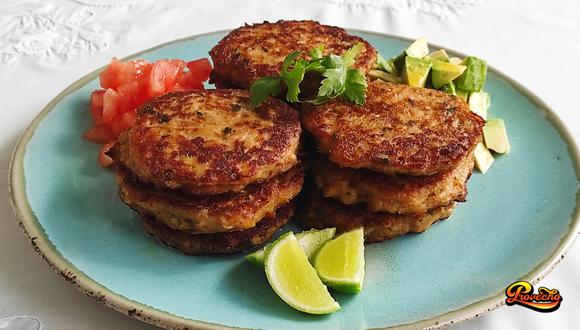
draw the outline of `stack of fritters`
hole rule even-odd
[[[282,101],[270,99],[255,109],[250,107],[249,92],[224,89],[170,93],[155,99],[138,109],[136,125],[124,132],[110,154],[117,163],[117,179],[121,199],[141,215],[147,232],[161,241],[187,254],[226,253],[245,250],[266,241],[287,222],[293,213],[292,199],[300,192],[303,181],[303,174],[296,155],[299,145],[301,129],[298,114]]]
[[[347,101],[337,99],[318,106],[304,104],[301,114],[304,128],[310,133],[321,154],[316,154],[310,163],[314,184],[307,187],[303,206],[297,215],[307,227],[321,228],[335,226],[340,232],[364,226],[366,242],[377,242],[410,232],[423,232],[435,222],[450,215],[456,202],[464,201],[467,193],[466,184],[473,167],[472,151],[481,138],[483,119],[472,112],[464,101],[454,96],[439,91],[377,81],[369,83],[366,103],[361,107]]]

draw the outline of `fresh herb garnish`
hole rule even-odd
[[[315,99],[303,101],[320,104],[334,98],[342,97],[359,105],[365,103],[366,79],[361,71],[352,67],[355,63],[356,58],[364,48],[363,43],[357,43],[341,56],[331,54],[323,57],[324,49],[322,45],[310,50],[308,54],[308,59],[300,58],[303,52],[293,52],[284,59],[279,75],[260,78],[253,83],[250,88],[250,101],[253,107],[258,105],[270,96],[278,95],[281,90],[281,82],[285,85],[287,91],[285,97],[288,102],[299,102],[300,88],[299,86],[307,72],[318,72],[324,77],[322,81]]]

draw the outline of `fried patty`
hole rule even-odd
[[[227,193],[216,195],[189,195],[179,192],[167,190],[160,190],[135,180],[130,172],[126,168],[117,167],[117,181],[121,200],[140,214],[147,214],[156,218],[159,222],[172,229],[183,230],[200,233],[212,233],[243,230],[253,228],[262,218],[274,215],[277,208],[289,202],[300,192],[303,181],[303,172],[299,167],[295,167],[269,180],[248,185],[240,192]]]
[[[425,213],[438,207],[449,205],[454,202],[464,202],[467,194],[467,181],[472,172],[474,161],[471,154],[463,159],[456,168],[429,176],[387,175],[368,170],[344,168],[333,163],[319,153],[311,163],[314,182],[321,191],[324,197],[334,198],[344,204],[366,204],[368,209],[373,212],[383,212],[403,214]]]
[[[379,242],[409,233],[420,233],[425,231],[434,223],[450,216],[455,206],[455,202],[445,206],[439,207],[422,214],[394,214],[382,212],[369,212],[363,204],[353,205],[345,205],[331,198],[324,198],[315,187],[309,187],[306,192],[305,200],[297,211],[296,218],[300,220],[305,227],[319,229],[335,227],[339,233],[349,231],[360,227],[364,227],[365,242],[370,243]]]
[[[327,154],[330,160],[344,167],[357,168],[364,168],[388,174],[429,175],[450,170],[469,154],[481,139],[484,120],[470,110],[467,103],[458,97],[436,90],[391,83],[375,80],[368,85],[365,105],[359,106],[342,99],[336,99],[317,106],[305,103],[301,112],[303,127],[312,134],[321,152]]]
[[[376,59],[376,50],[366,41],[362,38],[350,35],[342,28],[324,25],[314,21],[287,21],[281,20],[274,23],[265,22],[260,24],[246,25],[232,31],[209,51],[215,68],[212,74],[212,81],[218,81],[218,85],[227,82],[243,89],[248,89],[253,81],[266,76],[277,75],[285,57],[295,51],[302,51],[306,54],[312,49],[320,45],[324,45],[324,53],[340,55],[357,43],[363,43],[364,49],[356,58],[355,68],[361,69],[365,73],[374,66]]]
[[[214,194],[242,190],[247,184],[268,179],[286,171],[298,163],[297,154],[301,130],[297,112],[279,100],[269,99],[256,108],[249,106],[249,92],[238,90],[205,90],[172,93],[156,98],[137,109],[137,120],[135,125],[120,135],[115,159],[137,176],[139,180],[161,188],[178,189],[191,194]]]
[[[143,224],[147,233],[156,238],[163,243],[189,255],[231,253],[244,251],[267,241],[276,233],[276,231],[287,223],[293,213],[293,205],[289,203],[277,209],[275,216],[268,217],[263,219],[255,227],[246,230],[211,234],[200,234],[187,231],[174,230],[166,226],[155,218],[149,215],[142,215]]]

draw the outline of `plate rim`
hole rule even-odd
[[[19,226],[34,249],[53,271],[60,275],[71,285],[89,297],[110,308],[128,316],[150,324],[166,328],[172,327],[206,329],[231,329],[235,327],[187,318],[170,313],[128,298],[107,288],[85,274],[62,255],[47,236],[41,224],[28,203],[24,173],[24,157],[28,144],[34,135],[37,127],[62,99],[95,79],[106,65],[91,72],[69,85],[46,105],[27,127],[17,143],[12,155],[9,171],[8,186],[12,207]],[[475,318],[505,305],[504,292],[499,293],[454,310],[425,319],[395,326],[391,328],[411,329],[420,328],[438,328],[455,323]],[[520,83],[494,67],[489,65],[488,70],[507,82],[519,92],[529,99],[546,114],[546,118],[556,129],[565,142],[572,161],[577,181],[580,175],[580,158],[576,142],[565,125],[552,109],[538,96]],[[534,285],[551,272],[564,257],[580,234],[580,190],[576,190],[576,203],[569,230],[549,256],[544,259],[519,279],[528,281]],[[210,35],[229,32],[234,29],[225,29],[188,36],[169,41],[124,57],[123,61],[176,43],[190,41]],[[345,28],[349,32],[361,33],[411,42],[414,39],[391,34],[365,30]],[[429,45],[444,49],[452,55],[466,57],[463,53],[435,44]]]

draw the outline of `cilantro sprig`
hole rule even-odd
[[[288,102],[309,102],[316,104],[320,104],[334,98],[341,97],[360,105],[364,104],[367,84],[365,76],[360,70],[353,68],[356,58],[364,48],[363,43],[357,43],[341,56],[332,54],[323,56],[324,47],[321,45],[309,51],[306,59],[301,56],[303,52],[297,51],[287,55],[282,64],[279,75],[260,78],[253,83],[250,88],[250,101],[253,106],[257,106],[269,97],[279,95],[283,83],[286,87],[286,93],[285,97]],[[319,72],[323,78],[316,98],[304,101],[300,101],[300,84],[307,72]]]

